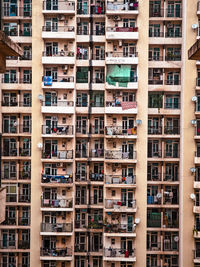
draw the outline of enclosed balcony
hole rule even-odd
[[[132,224],[120,224],[106,223],[104,226],[104,230],[106,234],[104,235],[109,236],[109,234],[112,234],[112,236],[115,236],[115,234],[122,234],[122,235],[126,233],[135,233],[136,227],[136,225],[131,223]]]
[[[136,261],[135,248],[129,249],[117,248],[113,248],[109,247],[111,248],[104,248],[104,260],[107,261],[123,261],[132,262]]]
[[[5,19],[9,19],[14,17],[16,19],[30,19],[32,16],[32,5],[30,1],[29,4],[24,4],[24,6],[18,5],[17,6],[17,2],[13,2],[9,7],[9,1],[7,7],[5,4],[2,8],[2,15],[4,18]]]
[[[123,40],[127,40],[127,33],[129,37],[128,39],[131,40],[138,40],[139,36],[138,29],[138,27],[107,27],[106,35],[106,39],[109,40],[119,40],[119,33],[120,35],[120,39]]]
[[[2,132],[4,135],[8,134],[17,135],[17,134],[30,135],[31,133],[31,127],[32,129],[31,125],[17,125],[17,122],[15,122],[12,124],[7,124],[7,122],[6,122],[4,123],[3,124],[3,128]]]
[[[75,38],[75,34],[74,27],[72,26],[52,26],[48,25],[50,26],[43,26],[42,29],[42,38],[47,39],[69,39],[67,40],[73,39]]]
[[[137,114],[137,102],[135,101],[129,102],[117,102],[114,100],[112,101],[106,101],[105,113],[108,114]]]
[[[53,233],[72,233],[73,229],[73,227],[72,223],[41,223],[41,233],[45,233],[43,234],[50,233],[48,234],[53,235]]]
[[[59,15],[66,14],[75,14],[75,2],[73,1],[66,1],[60,0],[62,1],[45,0],[47,1],[43,1],[43,14],[61,14]],[[62,16],[59,17],[62,18]]]
[[[107,1],[107,5],[106,14],[109,15],[121,15],[119,14],[127,15],[125,14],[137,15],[139,13],[138,10],[138,5],[139,5],[138,1],[134,0],[129,0],[131,1],[123,2],[117,2]]]

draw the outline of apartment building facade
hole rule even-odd
[[[4,0],[2,4],[3,10],[3,30],[21,45],[24,50],[24,56],[20,58],[8,58],[6,73],[2,76],[1,89],[1,98],[2,156],[1,160],[2,184],[7,187],[7,197],[6,220],[0,227],[1,244],[0,251],[0,262],[2,267],[18,266],[67,267],[145,267],[179,267],[200,266],[199,215],[199,129],[198,111],[200,98],[199,94],[199,62],[187,61],[187,50],[198,37],[198,19],[200,7],[199,2],[162,0],[156,1],[135,0],[125,1],[105,1],[93,0],[61,1],[57,0],[33,1]]]

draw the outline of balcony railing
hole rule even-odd
[[[76,197],[75,200],[75,205],[87,205],[87,197],[83,196],[84,197]]]
[[[73,150],[59,150],[57,151],[43,151],[42,154],[42,158],[45,159],[73,159]]]
[[[18,249],[30,249],[30,240],[28,241],[23,240],[19,240],[18,243]]]
[[[86,126],[84,125],[77,125],[76,128],[76,133],[79,134],[88,134],[88,128],[86,124]]]
[[[163,80],[155,79],[149,79],[148,82],[149,85],[163,85]]]
[[[58,51],[54,53],[46,52],[48,51],[43,51],[42,56],[45,57],[53,57],[51,58],[56,57],[74,57],[75,55],[73,51],[69,51],[67,52],[63,50],[59,51]]]
[[[75,252],[87,252],[87,248],[86,244],[76,244],[75,242],[75,247],[74,248]]]
[[[72,256],[72,250],[73,249],[64,247],[62,248],[41,248],[40,251],[40,256],[53,257],[65,257]]]
[[[137,57],[138,57],[138,53],[136,52],[130,53],[132,52],[107,52],[106,55],[106,57],[118,57],[116,58],[121,57],[125,58],[130,57],[134,57],[132,58]]]
[[[20,171],[19,174],[19,179],[24,180],[31,179],[31,171]]]
[[[2,83],[9,84],[30,84],[32,83],[32,79],[31,78],[29,79],[23,79],[19,78],[21,79],[15,78],[2,78]]]
[[[57,76],[56,78],[52,79],[52,85],[54,82],[72,82],[70,83],[74,82],[74,77],[72,76]],[[52,78],[52,76],[43,76],[43,80],[44,82],[44,77],[51,77]]]
[[[103,197],[91,197],[90,196],[88,205],[103,205]]]
[[[6,202],[17,202],[17,194],[6,194]]]
[[[137,135],[137,128],[136,126],[131,128],[131,127],[115,126],[107,126],[105,127],[106,129],[106,135],[114,136],[121,135]]]
[[[149,151],[148,149],[148,157],[151,158],[161,158],[162,156],[162,150],[150,151],[152,150]]]
[[[76,176],[76,181],[87,181],[87,173],[76,173],[75,178]]]
[[[104,53],[97,54],[93,54],[92,57],[93,60],[104,60],[105,58],[105,53],[103,52]]]
[[[164,32],[156,31],[155,32],[149,31],[149,37],[164,37]]]
[[[174,9],[171,8],[167,8],[166,11],[166,17],[173,18],[181,18],[182,16],[182,12],[181,8],[172,8]]]
[[[114,199],[105,199],[105,208],[108,209],[119,209],[124,207],[127,208],[135,209],[136,207],[136,200],[132,199],[128,200]]]
[[[13,29],[8,31],[6,30],[4,30],[5,34],[8,36],[16,36],[31,37],[32,35],[32,30],[30,27],[29,29],[23,30],[21,30],[17,31],[17,29]]]
[[[6,101],[2,101],[2,106],[13,107],[31,107],[32,105],[31,101],[25,102],[14,102],[10,101],[12,102]]]
[[[162,126],[148,126],[148,134],[153,135],[158,135],[162,134]]]
[[[101,126],[96,126],[90,125],[90,126],[89,130],[90,134],[104,134],[104,127],[103,126],[99,127]]]
[[[72,26],[43,26],[42,29],[42,31],[47,32],[74,32],[74,27]]]
[[[179,243],[174,241],[173,241],[166,239],[167,240],[163,240],[163,251],[178,251],[179,245],[178,247]]]
[[[165,85],[180,85],[181,84],[181,80],[174,80],[168,79],[166,80],[165,81]]]
[[[104,149],[91,149],[89,153],[89,157],[94,158],[104,158]]]
[[[30,224],[30,217],[19,217],[18,220],[18,225],[23,226],[29,226]]]
[[[181,38],[182,36],[182,32],[178,31],[169,31],[165,33],[165,37],[168,38]]]
[[[42,174],[41,178],[41,182],[44,183],[57,183],[61,184],[62,183],[66,184],[74,182],[73,181],[73,179],[72,174],[66,174],[54,175]]]
[[[147,180],[150,181],[161,181],[162,174],[160,173],[154,173],[156,174],[152,173],[148,173],[147,176]]]
[[[161,249],[161,242],[156,242],[154,243],[150,242],[148,243],[147,244],[147,250],[150,251],[160,251]]]
[[[161,226],[161,213],[147,213],[147,227],[160,228]]]
[[[156,195],[147,195],[147,204],[152,205],[160,205],[161,203],[161,198],[162,196],[159,192],[159,194],[161,197],[160,198]]]
[[[8,170],[9,171],[5,171],[1,173],[1,179],[6,179],[13,180],[17,179],[17,172],[15,171],[16,172],[12,172]]]
[[[180,127],[170,126],[165,126],[164,129],[164,134],[175,135],[181,134],[180,133]]]
[[[128,11],[131,11],[138,10],[138,4],[140,4],[136,1],[135,1],[132,3],[128,3],[128,2],[124,4],[124,2],[120,2],[120,1],[117,3],[109,2],[108,0],[107,5],[107,11],[116,11],[114,12],[120,11],[124,11],[125,14],[127,10]]]
[[[135,257],[135,250],[134,248],[132,249],[127,250],[122,248],[113,248],[109,247],[111,248],[104,248],[104,256],[107,257],[121,257],[126,258]]]
[[[167,158],[178,158],[179,156],[179,150],[165,150],[164,153],[164,157]]]
[[[103,181],[104,179],[104,174],[99,173],[101,174],[95,173],[90,173],[89,175],[90,181]]]
[[[20,193],[18,197],[19,202],[30,203],[31,197],[31,195],[30,194],[24,195],[26,194],[22,194]]]
[[[3,239],[5,240],[0,240],[0,249],[16,249],[17,248],[17,244],[16,240],[9,240]]]
[[[118,151],[112,150],[105,150],[105,159],[136,159],[137,157],[137,152],[135,151],[127,152],[123,152],[119,150]]]
[[[151,61],[163,61],[163,57],[161,56],[151,56],[151,58],[150,56],[148,60]]]
[[[74,106],[74,102],[72,101],[43,101],[43,106],[59,107],[72,107]]]
[[[42,134],[48,134],[65,135],[73,135],[73,126],[71,125],[60,125],[52,126],[42,125]]]
[[[30,4],[28,7],[24,6],[25,7],[16,7],[13,11],[12,6],[2,7],[2,16],[9,17],[18,17],[16,16],[31,17],[32,15],[32,7]]]
[[[131,176],[127,176],[113,175],[106,175],[105,178],[105,183],[108,184],[132,184],[132,185],[136,184],[136,175]]]
[[[164,17],[164,9],[158,8],[156,8],[150,7],[149,12],[149,17]]]
[[[16,225],[16,218],[6,218],[2,223],[2,225]]]
[[[41,232],[72,232],[73,228],[73,227],[72,223],[41,223]]]
[[[5,149],[5,151],[3,148],[3,156],[17,156],[18,155],[18,151],[17,148],[14,148],[9,150]]]
[[[104,227],[105,232],[108,233],[134,233],[136,228],[132,223],[130,224],[114,224],[110,223],[112,224],[107,223]]]
[[[180,103],[179,102],[177,103],[172,103],[166,102],[168,103],[164,103],[164,108],[167,109],[180,109]]]
[[[138,27],[107,27],[107,32],[138,32]]]
[[[72,199],[46,199],[42,198],[41,201],[41,205],[42,207],[53,208],[72,208],[73,204]]]
[[[163,204],[170,205],[177,205],[179,203],[178,194],[176,195],[178,196],[173,196],[173,193],[171,192],[166,192],[168,191],[164,192],[163,203]]]
[[[200,249],[196,249],[195,251],[194,249],[194,259],[200,259]]]
[[[63,9],[63,11],[67,10],[74,11],[75,9],[75,2],[73,1],[60,1],[56,2],[52,1],[43,1],[43,10],[46,11],[58,11],[58,10],[62,11]]]
[[[178,175],[178,173],[172,174],[164,173],[163,177],[164,181],[170,181],[174,182],[179,180]]]
[[[76,152],[75,157],[78,158],[87,158],[88,156],[87,149],[83,150],[76,150]]]

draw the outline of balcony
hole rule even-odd
[[[136,185],[136,175],[130,176],[126,176],[124,177],[120,175],[106,175],[105,178],[105,186],[111,185],[114,186],[114,185],[118,186],[119,184],[126,185]]]
[[[56,65],[60,64],[65,65],[63,64],[68,64],[72,65],[75,64],[75,57],[74,52],[67,52],[62,50],[60,51],[56,52],[58,53],[51,54],[48,52],[43,52],[42,59],[42,64],[56,64]]]
[[[3,151],[2,155],[6,157],[15,157],[17,156],[20,157],[18,156],[23,157],[30,157],[31,155],[31,149],[27,149],[19,148],[19,152],[17,149],[18,148],[12,148],[14,149],[6,150],[8,149],[3,149]]]
[[[128,3],[128,2],[124,4],[124,2],[114,2],[108,1],[107,4],[106,14],[109,15],[118,15],[122,14],[125,15],[132,14],[130,15],[135,15],[139,14],[138,9],[138,5],[139,5],[138,1],[134,1],[130,3]]]
[[[87,149],[83,149],[85,150],[76,150],[75,157],[78,158],[88,158],[88,154]]]
[[[131,224],[115,224],[111,223],[111,224],[108,223],[104,225],[104,229],[105,233],[109,233],[104,235],[109,236],[109,234],[113,234],[113,236],[116,234],[122,234],[123,237],[123,234],[128,233],[135,233],[136,228],[135,225]]]
[[[135,250],[136,249],[127,250],[120,248],[122,249],[114,248],[109,247],[111,248],[104,248],[104,260],[109,261],[132,261],[130,262],[136,261]]]
[[[22,7],[15,5],[17,6],[6,6],[2,7],[2,16],[5,17],[10,17],[5,19],[7,19],[16,18],[14,19],[19,19],[20,17],[25,19],[26,18],[30,19],[32,16],[32,7],[30,3],[29,6],[26,6]]]
[[[170,126],[164,126],[164,134],[171,135],[179,135],[180,133],[180,127]]]
[[[73,227],[72,223],[41,223],[41,232],[48,233],[46,232],[53,233],[72,233],[73,229]]]
[[[152,213],[154,212],[150,213],[147,213],[147,227],[154,228],[160,228],[161,226],[161,213],[157,212]]]
[[[132,212],[136,212],[136,200],[132,199],[128,200],[114,199],[105,199],[105,209],[115,212],[125,212],[129,211]]]
[[[106,35],[106,39],[109,40],[119,40],[119,33],[120,35],[120,40],[127,40],[127,34],[129,40],[138,40],[139,36],[138,29],[137,27],[107,27]]]
[[[200,249],[196,249],[195,251],[194,249],[194,263],[200,264]]]
[[[104,129],[103,125],[101,126],[96,126],[90,125],[89,133],[91,134],[98,135],[104,135]],[[86,133],[86,130],[85,131]]]
[[[200,39],[198,39],[192,46],[188,51],[188,58],[191,60],[199,60],[200,56]],[[199,37],[199,34],[198,35]]]
[[[169,240],[171,239],[166,239],[164,240],[163,241],[163,251],[178,251],[179,247],[178,245],[180,244],[177,242]]]
[[[128,136],[136,136],[137,134],[137,127],[130,128],[121,126],[106,126],[105,128],[107,137],[110,136],[110,137],[117,136],[123,136],[121,137]]]
[[[57,208],[55,209],[63,208],[67,208],[72,209],[73,203],[72,199],[46,199],[42,198],[41,201],[41,207],[46,208]]]
[[[147,181],[161,181],[162,179],[162,174],[160,173],[148,173],[147,176]]]
[[[19,179],[22,180],[27,180],[31,179],[31,171],[20,171],[19,174]]]
[[[73,180],[72,174],[70,174],[52,175],[42,174],[41,179],[41,183],[47,184],[51,185],[50,184],[56,185],[54,184],[70,184],[74,181]]]
[[[16,227],[16,222],[17,222],[16,218],[5,218],[5,220],[0,224],[5,225],[9,225],[7,226],[12,225],[10,226],[15,225]]]
[[[2,78],[2,83],[5,84],[30,84],[32,83],[32,79],[31,78],[29,79],[24,79],[20,78],[20,79],[15,77],[13,78]]]
[[[47,39],[66,39],[71,40],[69,39],[74,39],[75,37],[74,27],[72,26],[56,26],[58,27],[52,26],[43,26],[42,29],[42,38]]]
[[[164,9],[162,8],[158,8],[150,7],[149,11],[149,15],[150,19],[151,17],[155,18],[155,17],[159,18],[164,17]]]
[[[72,249],[70,248],[65,247],[61,248],[53,247],[55,248],[41,248],[40,251],[40,260],[67,260],[71,261],[72,259]]]
[[[60,1],[43,1],[43,14],[75,14],[75,2],[73,1],[62,1],[58,0]]]
[[[89,175],[89,177],[90,181],[95,182],[103,182],[104,178],[104,174],[100,173],[92,173],[92,171]]]
[[[46,136],[46,135],[61,136],[66,136],[73,135],[73,126],[71,125],[60,125],[52,126],[42,125],[42,134]]]
[[[137,156],[137,152],[135,151],[127,152],[123,152],[120,150],[105,150],[105,159],[121,159],[119,160],[135,159],[136,161]]]
[[[147,195],[147,204],[150,205],[161,205],[161,200],[162,196],[159,192],[157,195]],[[159,194],[159,198],[158,196]]]
[[[112,100],[114,101],[106,101],[105,113],[108,114],[137,114],[137,102],[120,102],[116,103],[116,101]]]
[[[41,109],[42,113],[48,113],[65,114],[73,114],[74,112],[74,102],[72,101],[61,101],[59,100],[55,102],[46,102],[44,101],[42,106]]]
[[[133,65],[138,64],[138,54],[137,52],[133,53],[125,52],[107,52],[106,55],[106,64],[135,64]]]
[[[56,159],[54,160],[58,159],[61,160],[59,159],[63,160],[68,159],[73,159],[73,150],[66,150],[50,151],[45,151],[45,149],[42,153],[42,159],[52,159],[52,160]]]

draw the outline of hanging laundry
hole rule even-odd
[[[125,110],[135,108],[137,107],[137,103],[135,102],[121,102],[122,110]]]

